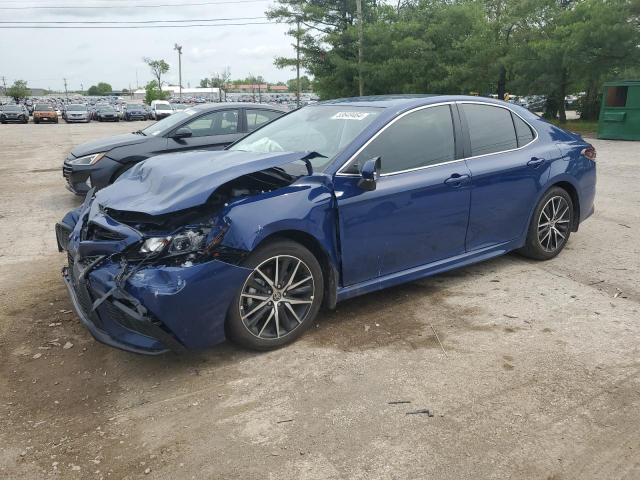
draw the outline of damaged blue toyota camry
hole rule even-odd
[[[484,260],[515,250],[533,259],[546,260],[558,254],[578,227],[594,211],[596,150],[578,135],[553,126],[521,107],[489,99],[459,96],[386,96],[336,100],[309,106],[283,116],[220,152],[204,151],[159,155],[134,166],[109,187],[88,194],[82,206],[68,213],[56,227],[59,250],[67,252],[68,264],[62,271],[76,312],[97,340],[128,351],[149,354],[207,348],[228,338],[248,348],[263,350],[279,347],[299,337],[313,322],[322,307],[333,308],[338,301]]]

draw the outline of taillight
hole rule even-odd
[[[595,161],[597,156],[595,148],[592,146],[588,146],[590,147],[585,148],[581,151],[581,155],[582,155],[589,159],[593,161]]]

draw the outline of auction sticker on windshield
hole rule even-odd
[[[343,120],[362,120],[367,117],[371,113],[367,112],[351,112],[346,111],[342,112],[339,112],[333,115],[330,119]]]

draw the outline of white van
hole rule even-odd
[[[154,120],[159,120],[168,116],[174,113],[173,109],[168,101],[160,100],[153,100],[151,103],[151,115]]]

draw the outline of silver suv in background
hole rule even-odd
[[[67,123],[77,122],[88,123],[91,121],[91,115],[86,106],[81,104],[71,104],[66,106],[62,115],[64,119]]]

